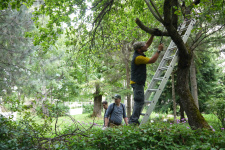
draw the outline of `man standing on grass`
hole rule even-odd
[[[105,126],[106,128],[109,123],[109,127],[111,127],[120,126],[122,122],[123,118],[127,126],[128,124],[128,119],[126,115],[125,106],[125,105],[121,103],[121,96],[117,94],[113,97],[112,97],[115,101],[115,103],[110,104],[106,112],[105,117]]]
[[[105,118],[106,112],[108,108],[108,102],[107,101],[103,101],[102,104],[104,109],[105,109],[104,117],[103,121],[104,119],[104,123],[103,128],[105,125]]]
[[[140,116],[144,103],[144,89],[146,78],[146,64],[150,64],[155,62],[158,58],[160,53],[163,49],[163,44],[159,44],[158,49],[154,55],[150,58],[146,57],[147,56],[143,53],[146,52],[148,48],[152,43],[154,36],[152,35],[148,40],[147,42],[135,42],[133,45],[134,51],[133,58],[131,64],[131,79],[130,83],[133,89],[134,97],[134,105],[132,114],[129,120],[129,124],[140,124],[138,120]]]

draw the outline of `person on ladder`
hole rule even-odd
[[[134,102],[133,111],[128,123],[131,124],[140,124],[138,120],[140,116],[144,103],[144,89],[146,78],[146,64],[151,64],[155,62],[158,58],[160,53],[163,49],[163,44],[160,42],[158,49],[154,55],[150,58],[146,57],[147,56],[143,53],[147,51],[148,47],[152,44],[154,36],[155,35],[151,35],[147,42],[136,42],[133,44],[134,52],[131,64],[131,79],[130,83],[133,89],[134,98]]]

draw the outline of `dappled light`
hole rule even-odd
[[[178,0],[121,0],[56,0],[52,1],[46,0],[3,0],[0,9],[0,100],[0,150],[21,149],[37,149],[78,150],[82,149],[93,150],[117,149],[122,150],[171,149],[225,149],[225,67],[224,34],[225,4],[224,0],[209,1],[203,0],[192,0],[188,1]]]

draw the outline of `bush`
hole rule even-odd
[[[49,110],[48,111],[49,116],[47,117],[58,117],[65,116],[65,114],[69,112],[69,107],[64,105],[63,103],[58,103],[57,105],[48,103],[44,105],[46,106],[45,107]],[[46,114],[43,113],[43,111],[42,106],[38,106],[37,109],[37,113],[39,117],[44,118],[45,118]]]
[[[34,143],[34,139],[33,141],[32,135],[34,136],[33,132],[27,128],[19,126],[17,123],[10,120],[1,115],[0,116],[0,127],[1,125],[0,132],[0,149],[4,150],[17,149],[33,149]]]
[[[213,99],[215,100],[211,100],[207,102],[207,106],[209,110],[211,110],[214,115],[218,117],[217,118],[221,121],[220,122],[221,127],[225,128],[225,100],[223,99]]]
[[[94,105],[83,105],[83,113],[92,113],[94,108]]]
[[[141,149],[145,150],[150,149],[155,149],[159,150],[164,149],[212,149],[212,148],[216,149],[225,148],[225,139],[224,132],[215,132],[208,130],[192,130],[184,125],[169,125],[162,122],[158,124],[148,124],[141,127],[126,126],[122,128],[109,128],[103,131],[100,129],[91,130],[91,131],[87,137],[83,136],[77,136],[70,139],[72,143],[70,149],[102,149],[116,149],[121,150],[125,149],[134,150]]]
[[[0,127],[1,125],[0,132],[0,149],[3,150],[23,150],[46,149],[44,143],[46,143],[45,138],[47,134],[51,133],[52,129],[51,125],[50,127],[50,123],[47,119],[43,124],[38,124],[32,119],[30,119],[34,117],[31,117],[29,112],[24,114],[25,115],[22,120],[20,120],[16,122],[6,118],[4,116],[0,115]]]

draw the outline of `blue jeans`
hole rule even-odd
[[[133,111],[131,116],[129,120],[129,124],[136,123],[140,124],[139,123],[139,121],[138,120],[140,116],[144,103],[144,85],[137,84],[133,84],[131,85],[133,89],[134,101]]]

